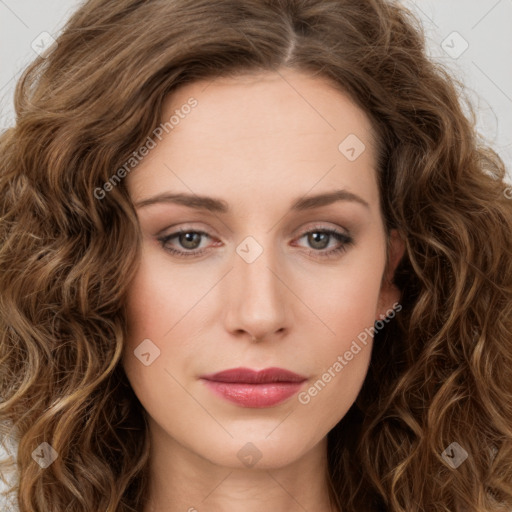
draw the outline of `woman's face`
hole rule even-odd
[[[162,121],[172,121],[153,138],[156,145],[127,178],[129,192],[137,209],[143,236],[142,260],[127,299],[129,337],[122,360],[133,389],[148,413],[154,446],[177,447],[220,466],[239,467],[255,464],[264,469],[289,464],[313,449],[342,418],[358,396],[368,368],[372,343],[369,329],[399,301],[398,289],[382,284],[386,262],[386,238],[380,207],[370,120],[348,98],[321,80],[291,70],[185,84],[167,99]],[[240,367],[255,370],[280,368],[302,376],[297,382],[245,384],[243,375],[231,376],[235,383],[212,382],[201,377]],[[389,278],[404,249],[400,240],[393,236]]]

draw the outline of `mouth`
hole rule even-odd
[[[298,392],[307,378],[293,372],[279,368],[268,368],[260,371],[256,371],[246,368],[237,368],[216,373],[200,376],[211,391],[229,401],[243,407],[258,408],[272,407],[283,402]]]

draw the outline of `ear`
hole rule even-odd
[[[390,231],[387,245],[388,257],[381,284],[375,321],[380,320],[385,317],[387,312],[392,309],[394,304],[400,301],[400,290],[393,283],[393,278],[397,267],[405,252],[405,244],[396,229]]]

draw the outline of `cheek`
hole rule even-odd
[[[159,389],[169,379],[164,370],[169,366],[165,360],[169,354],[163,344],[166,334],[179,319],[177,313],[181,311],[184,297],[182,293],[173,292],[179,285],[162,273],[163,269],[147,258],[143,258],[138,271],[130,286],[126,301],[126,307],[127,337],[125,341],[122,359],[124,368],[128,378],[135,392],[143,402],[147,399],[151,399],[155,396],[150,390]]]
[[[172,396],[175,405],[181,402],[184,408],[190,399],[182,391],[172,375],[181,382],[182,377],[188,378],[197,372],[197,351],[209,351],[202,341],[197,341],[197,329],[201,328],[205,320],[205,314],[217,319],[213,307],[222,308],[222,304],[214,298],[214,293],[208,294],[217,280],[213,275],[212,268],[205,269],[203,275],[198,265],[170,263],[167,255],[160,249],[144,247],[139,268],[130,286],[126,299],[126,307],[127,337],[125,341],[122,359],[125,371],[134,391],[146,408],[154,408],[158,412],[163,395],[154,391],[165,389],[167,394]]]
[[[315,378],[311,379],[307,387],[297,395],[297,407],[298,411],[297,418],[304,418],[301,422],[301,430],[307,438],[318,436],[319,432],[318,426],[321,425],[321,434],[326,435],[346,414],[355,402],[363,384],[367,373],[371,352],[372,343],[371,339],[365,344],[357,341],[346,344],[328,355]],[[313,417],[315,422],[310,422]]]
[[[197,271],[178,268],[169,265],[165,254],[160,255],[156,250],[145,248],[138,271],[130,286],[126,302],[127,320],[129,336],[127,343],[134,348],[141,339],[153,337],[157,340],[162,340],[166,334],[187,312],[191,305],[197,301],[197,295],[201,288],[198,284]]]
[[[304,321],[303,328],[309,333],[304,339],[314,339],[314,343],[304,349],[304,353],[308,355],[308,363],[315,372],[307,387],[297,397],[299,405],[307,415],[315,418],[315,424],[322,425],[327,431],[334,427],[345,415],[356,399],[365,379],[370,361],[373,342],[373,330],[380,286],[381,268],[373,262],[374,266],[362,265],[346,273],[340,274],[340,279],[322,283],[323,287],[310,294],[311,304],[315,304],[314,312],[322,321],[320,325],[316,322],[313,330],[310,314],[309,321]]]
[[[165,280],[165,275],[159,278],[159,274],[156,269],[152,271],[150,266],[142,265],[131,286],[127,299],[127,317],[129,337],[130,343],[134,342],[138,337],[143,336],[147,337],[153,334],[159,337],[163,334],[162,329],[166,324],[169,329],[172,319],[166,317],[165,312],[173,309],[173,294],[168,292],[174,287],[170,282],[168,287],[162,285]]]
[[[321,279],[317,278],[311,278],[301,285],[301,296],[309,298],[307,304],[314,315],[308,315],[310,321],[320,319],[323,324],[321,338],[327,341],[329,345],[340,349],[350,340],[366,328],[372,326],[376,318],[383,267],[384,266],[374,260],[360,260],[357,265],[347,265],[336,273]]]
[[[310,366],[316,369],[316,376],[310,387],[306,390],[299,402],[311,408],[328,423],[339,420],[346,412],[356,398],[365,378],[371,356],[373,329],[376,315],[383,268],[383,262],[377,262],[373,259],[358,258],[358,265],[347,266],[347,271],[341,271],[334,278],[308,281],[302,291],[303,296],[307,296],[314,315],[308,314],[302,328],[310,334],[305,336],[306,340],[314,340],[314,351],[310,347],[304,347],[304,351],[309,353]]]

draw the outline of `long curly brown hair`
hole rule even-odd
[[[407,246],[395,276],[403,309],[376,336],[369,372],[355,405],[328,435],[329,473],[333,496],[343,512],[487,511],[512,510],[512,206],[503,161],[476,130],[474,110],[467,99],[463,110],[464,87],[447,69],[427,58],[422,23],[407,9],[391,0],[89,0],[72,16],[50,53],[36,59],[21,76],[15,92],[16,124],[0,137],[0,358],[0,420],[11,425],[18,441],[17,466],[20,481],[16,493],[21,512],[140,511],[147,491],[149,456],[146,413],[131,388],[120,363],[126,331],[124,299],[140,257],[141,238],[135,210],[122,180],[100,199],[98,191],[158,127],[164,99],[179,85],[199,79],[290,67],[331,81],[369,115],[379,135],[379,182],[386,227],[398,229]],[[42,472],[31,453],[45,441],[59,454],[55,462]],[[469,454],[455,470],[441,454],[455,442]]]

